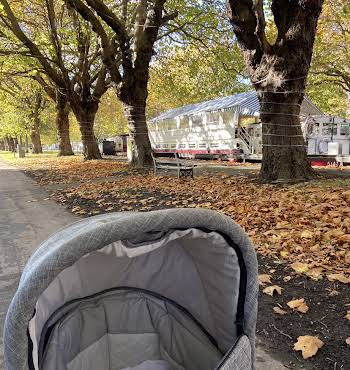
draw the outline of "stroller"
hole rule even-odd
[[[115,213],[84,219],[56,233],[40,246],[28,262],[6,317],[4,333],[6,370],[210,370],[254,370],[255,348],[255,333],[258,288],[256,255],[245,232],[229,218],[213,211],[194,209],[173,209],[146,213]]]

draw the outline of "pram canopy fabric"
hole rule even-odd
[[[255,332],[258,288],[256,254],[245,232],[228,217],[210,210],[190,209],[174,209],[145,213],[119,213],[103,215],[82,220],[56,233],[41,245],[29,261],[22,275],[19,287],[7,314],[4,333],[6,370],[86,370],[175,370],[254,369]]]

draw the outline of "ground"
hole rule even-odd
[[[21,159],[14,159],[7,155],[6,159],[22,169],[50,193],[50,197],[81,218],[107,212],[138,210],[143,211],[173,207],[201,207],[214,209],[229,215],[245,229],[252,239],[258,252],[261,284],[258,327],[259,340],[269,351],[282,359],[287,368],[328,369],[346,369],[350,361],[350,348],[345,341],[350,335],[350,321],[345,317],[350,309],[350,206],[350,171],[330,170],[311,183],[288,186],[276,186],[260,184],[256,178],[257,167],[251,164],[243,167],[229,166],[198,166],[194,180],[179,180],[170,175],[155,176],[149,171],[130,171],[124,160],[84,161],[79,158],[58,158],[43,156]],[[312,358],[305,359],[293,347],[299,336],[317,336],[324,344]],[[304,313],[290,309],[286,303],[302,297],[309,310]],[[273,296],[263,293],[263,289],[275,286]],[[280,315],[273,310],[277,307],[287,313]]]

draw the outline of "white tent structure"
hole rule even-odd
[[[261,126],[259,122],[260,106],[256,92],[246,92],[178,108],[170,110],[156,117],[149,122],[149,129],[151,142],[155,151],[179,152],[184,157],[188,156],[192,157],[202,155],[229,157],[244,153],[244,158],[261,159]],[[304,121],[309,116],[323,115],[322,111],[306,96],[301,107],[300,120]]]

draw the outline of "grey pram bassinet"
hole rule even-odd
[[[36,369],[49,370],[201,370],[227,369],[254,370],[255,330],[258,292],[256,255],[245,232],[228,217],[209,210],[187,209],[175,209],[145,213],[120,213],[103,215],[80,221],[50,237],[30,259],[24,271],[17,291],[7,314],[4,333],[6,370]]]

